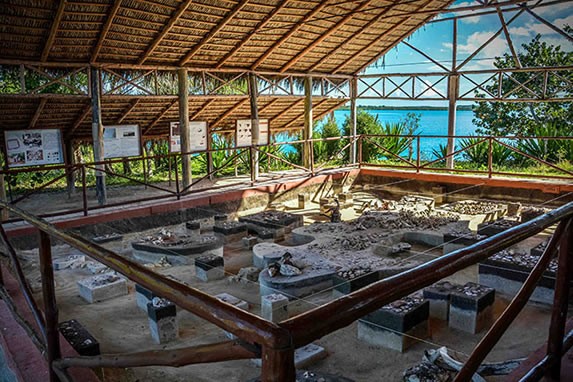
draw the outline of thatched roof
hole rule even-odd
[[[25,64],[25,71],[44,66],[49,67],[87,65],[132,69],[162,68],[167,70],[183,66],[191,70],[252,71],[271,73],[312,73],[318,75],[352,75],[358,73],[435,15],[432,11],[444,10],[453,0],[363,0],[349,1],[327,0],[10,0],[0,8],[0,66]],[[81,138],[90,136],[91,113],[87,94],[50,96],[45,94],[0,95],[0,129],[47,128],[62,128],[65,136]],[[177,100],[169,91],[163,97],[152,97],[134,92],[115,98],[111,94],[102,98],[102,115],[104,124],[138,123],[147,136],[167,133],[167,122],[178,119]],[[189,111],[192,119],[208,121],[212,130],[231,129],[236,118],[248,118],[250,112],[248,97],[239,95],[207,97],[197,95],[190,98]],[[259,101],[260,117],[271,119],[271,129],[300,128],[303,124],[301,97],[279,95],[261,97]],[[314,97],[315,119],[343,103],[344,99]]]

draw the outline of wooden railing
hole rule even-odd
[[[295,349],[344,327],[383,306],[481,261],[554,225],[558,225],[549,244],[528,278],[507,308],[478,345],[456,378],[456,382],[469,381],[481,363],[526,303],[548,263],[558,248],[558,266],[554,300],[546,359],[524,380],[537,380],[547,372],[554,376],[560,369],[561,356],[573,345],[572,333],[564,333],[573,258],[573,202],[473,245],[453,252],[404,272],[377,282],[345,296],[276,324],[265,320],[255,315],[224,303],[209,295],[165,277],[75,234],[60,230],[44,220],[0,201],[0,207],[5,208],[38,229],[44,305],[44,320],[29,291],[25,278],[18,277],[22,291],[43,330],[42,334],[52,372],[51,380],[71,381],[65,370],[70,367],[130,367],[160,365],[178,366],[190,364],[262,357],[262,382],[295,381],[294,353]],[[56,303],[50,246],[52,238],[66,243],[157,294],[167,298],[180,307],[199,316],[223,329],[236,335],[240,340],[174,350],[148,351],[135,353],[82,357],[61,358],[57,333],[58,311]],[[2,238],[15,268],[20,273],[18,261],[2,227]]]

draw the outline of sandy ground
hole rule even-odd
[[[222,330],[187,312],[179,310],[180,339],[165,345],[154,344],[150,335],[147,317],[136,305],[134,285],[129,283],[129,295],[90,305],[78,296],[76,281],[92,275],[84,268],[56,271],[56,288],[61,321],[76,318],[101,342],[101,353],[118,353],[157,349],[174,349],[187,346],[219,342],[227,339]],[[311,367],[312,370],[345,376],[356,381],[399,381],[405,369],[420,362],[424,350],[445,346],[462,354],[469,354],[484,333],[473,335],[449,328],[443,321],[431,320],[431,338],[421,340],[405,353],[374,347],[356,340],[356,323],[323,338],[316,342],[327,350],[329,356]],[[134,382],[139,381],[245,381],[258,376],[261,371],[249,361],[232,361],[223,363],[194,365],[180,368],[150,367],[127,369],[107,369],[100,371],[106,381]],[[538,304],[528,304],[488,357],[488,361],[498,361],[525,357],[547,339],[550,307]],[[171,275],[211,295],[227,292],[249,302],[251,313],[260,314],[259,284],[253,283],[244,284],[222,280],[204,283],[195,278],[193,266],[154,268],[158,272]],[[252,263],[252,251],[244,249],[240,243],[233,243],[225,247],[225,270],[231,275]],[[290,303],[289,310],[291,316],[326,302],[334,298],[330,290]],[[20,254],[30,281],[36,289],[39,285],[37,251],[25,251]],[[135,238],[149,233],[122,232],[124,236],[123,241],[103,245],[130,258],[130,243]],[[453,282],[464,283],[470,281],[477,282],[477,266],[472,266],[450,277]],[[508,302],[507,296],[497,296],[494,308],[495,317],[499,316]],[[305,213],[305,222],[324,219],[317,215],[318,206],[313,206]],[[64,256],[74,251],[69,246],[54,247],[54,256]],[[343,220],[356,217],[356,213],[350,208],[343,211]],[[434,255],[439,256],[439,251],[432,251]],[[533,241],[537,243],[543,239],[538,238]]]

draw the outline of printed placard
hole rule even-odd
[[[17,167],[52,164],[60,164],[64,163],[61,137],[61,133],[59,129],[38,129],[34,130],[8,130],[4,132],[5,138],[8,167]]]
[[[190,151],[202,151],[207,149],[208,129],[207,121],[189,121],[190,139]],[[181,134],[179,124],[179,122],[170,122],[170,152],[181,152]]]
[[[141,155],[140,133],[138,125],[118,125],[116,126],[104,126],[103,140],[104,152],[104,158],[132,157]]]

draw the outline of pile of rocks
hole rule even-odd
[[[490,259],[492,260],[504,262],[522,266],[526,268],[532,268],[536,265],[539,260],[540,256],[537,256],[529,254],[516,252],[511,249],[507,249],[499,252],[493,255]],[[557,272],[557,259],[552,259],[549,264],[547,269],[551,272]]]
[[[486,214],[500,209],[503,207],[500,205],[492,202],[480,201],[460,201],[447,206],[442,206],[443,209],[461,214],[470,215]]]
[[[360,266],[352,268],[348,269],[340,270],[337,273],[338,276],[343,278],[347,280],[350,280],[363,276],[372,272],[372,268],[367,266]]]
[[[421,304],[424,299],[422,295],[410,295],[412,296],[407,296],[382,307],[382,309],[393,312],[398,314],[405,313],[410,311]]]
[[[95,276],[90,280],[90,283],[89,283],[91,287],[96,287],[106,285],[114,282],[120,279],[119,275],[113,274],[107,274],[103,275]]]

